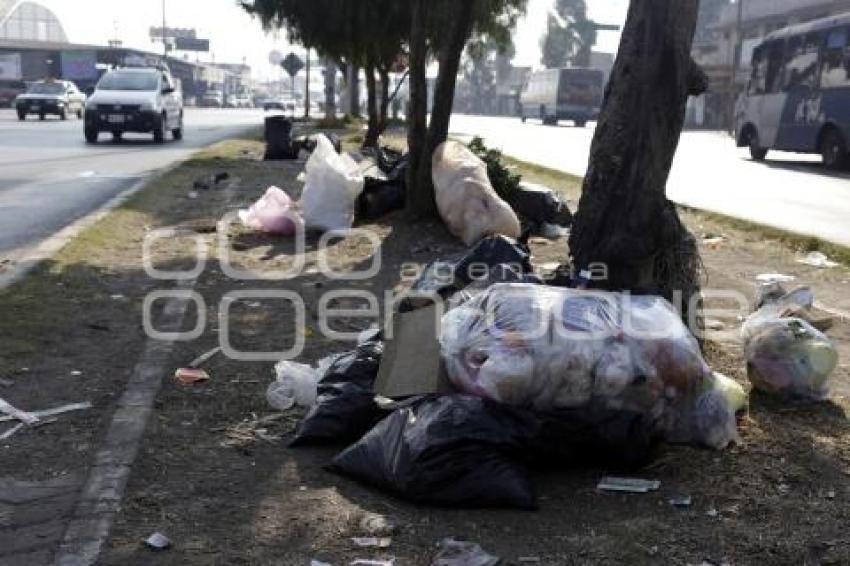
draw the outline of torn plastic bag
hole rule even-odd
[[[362,218],[369,219],[379,218],[391,212],[404,208],[406,199],[404,182],[397,180],[386,180],[366,177],[363,191],[358,199],[358,205],[357,216]]]
[[[432,173],[437,207],[450,232],[469,246],[488,235],[500,234],[519,239],[521,232],[520,222],[511,207],[496,194],[488,178],[486,165],[465,146],[459,142],[446,141],[435,150],[432,161]]]
[[[478,242],[470,251],[465,254],[435,261],[428,265],[424,271],[411,286],[411,292],[424,295],[430,295],[444,299],[462,290],[474,281],[504,282],[500,279],[500,273],[505,277],[504,281],[514,281],[509,274],[518,272],[523,276],[516,281],[525,281],[525,276],[532,274],[531,253],[527,246],[505,236],[498,235],[487,237]],[[406,299],[401,306],[402,313],[431,303],[412,299]],[[526,282],[537,282],[530,280]]]
[[[333,146],[326,136],[319,134],[316,138],[317,145],[306,165],[306,178],[300,205],[307,228],[318,230],[346,233],[353,224],[356,200],[364,188],[364,179],[355,162],[347,155],[340,155],[335,152]]]
[[[551,224],[567,227],[572,226],[573,216],[569,208],[552,189],[541,185],[523,182],[518,189],[511,191],[508,202],[519,217],[530,221],[538,225]]]
[[[826,398],[829,393],[828,381],[838,362],[838,354],[834,346],[826,336],[801,318],[775,318],[768,321],[761,321],[755,329],[751,327],[745,341],[745,352],[749,379],[755,388],[765,392],[819,400]]]
[[[295,234],[298,228],[303,225],[303,219],[294,207],[294,202],[284,191],[277,187],[270,187],[260,199],[248,209],[240,210],[238,215],[243,224],[251,229],[264,231],[272,234],[288,236]]]
[[[335,356],[323,374],[318,384],[318,397],[299,427],[290,446],[301,446],[323,444],[345,444],[359,439],[381,419],[388,414],[377,406],[373,389],[383,352],[383,343],[379,341],[360,344],[356,350]]]
[[[288,360],[281,361],[274,367],[276,377],[275,381],[271,383],[267,389],[266,396],[269,404],[277,410],[286,411],[296,404],[303,407],[309,407],[315,403],[317,392],[317,384],[335,358],[335,356],[327,356],[318,362],[316,367]]]
[[[764,292],[757,293],[757,298],[762,304],[758,310],[749,316],[742,326],[741,334],[745,341],[751,338],[763,330],[766,325],[770,325],[773,321],[783,318],[801,318],[810,322],[811,313],[814,303],[814,295],[809,287],[800,287],[789,293],[779,294],[781,287],[775,288],[763,286]]]
[[[535,498],[525,467],[519,463],[529,441],[537,433],[537,420],[524,413],[478,397],[463,395],[450,395],[426,399],[417,405],[399,409],[379,423],[359,441],[333,459],[331,470],[394,493],[412,502],[446,506],[536,508]]]
[[[703,434],[693,425],[695,403],[710,383],[711,372],[702,357],[698,344],[670,303],[659,297],[585,291],[524,284],[497,284],[443,316],[440,340],[442,356],[450,379],[459,390],[519,407],[529,408],[539,412],[593,406],[642,414],[669,440],[675,442],[704,442]],[[729,406],[726,414],[735,413]]]

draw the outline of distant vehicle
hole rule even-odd
[[[250,97],[246,94],[238,94],[229,96],[227,100],[226,106],[230,108],[253,108],[253,102]]]
[[[15,98],[20,95],[26,92],[27,88],[27,84],[23,81],[17,80],[0,80],[0,107],[14,107]]]
[[[771,149],[804,153],[820,153],[826,166],[830,168],[841,168],[850,164],[850,72],[850,13],[840,15],[786,28],[773,32],[753,51],[752,74],[746,91],[739,100],[736,110],[736,138],[739,147],[748,147],[753,160],[763,161]]]
[[[42,121],[46,115],[56,115],[63,120],[67,119],[68,114],[75,114],[79,119],[83,117],[87,97],[70,81],[46,80],[32,83],[25,93],[19,95],[14,101],[18,119],[22,121],[30,114],[37,114]]]
[[[200,98],[200,106],[206,108],[220,108],[224,107],[224,97],[222,93],[217,91],[208,91]]]
[[[110,132],[117,141],[125,132],[152,133],[155,142],[163,142],[169,130],[176,141],[183,138],[183,107],[181,95],[175,90],[169,71],[163,68],[143,67],[139,68],[125,68],[109,71],[100,80],[93,95],[88,99],[85,112],[85,138],[90,143],[96,143],[100,132]]]
[[[545,125],[556,125],[559,120],[571,120],[579,127],[584,127],[588,121],[598,119],[603,99],[604,74],[601,70],[580,68],[542,70],[534,73],[520,96],[521,117],[523,122],[530,118],[539,118]]]
[[[296,100],[291,98],[268,98],[263,103],[263,108],[266,112],[274,110],[279,110],[285,112],[295,113],[297,104]]]

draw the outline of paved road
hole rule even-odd
[[[668,197],[679,203],[752,221],[803,234],[814,235],[833,242],[850,246],[850,173],[831,173],[823,169],[817,156],[773,152],[766,163],[751,162],[746,151],[736,148],[728,136],[714,132],[690,132],[683,135],[668,185]],[[453,117],[451,129],[454,134],[480,135],[491,145],[514,157],[573,174],[583,176],[586,171],[593,128],[577,129],[566,123],[558,127],[543,126],[538,122],[520,123],[519,119],[463,116]]]
[[[184,140],[180,142],[169,141],[161,145],[153,143],[149,136],[128,134],[122,142],[114,143],[109,135],[102,134],[100,143],[93,147],[84,142],[81,120],[73,119],[63,122],[55,118],[40,122],[33,117],[21,124],[9,109],[0,110],[0,257],[16,255],[97,208],[114,196],[156,170],[183,159],[197,149],[262,123],[262,112],[257,110],[211,110],[187,109]]]

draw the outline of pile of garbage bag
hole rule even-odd
[[[778,284],[769,284],[760,288],[756,303],[761,307],[744,322],[741,332],[744,341],[748,378],[755,389],[768,393],[819,400],[826,398],[829,393],[829,378],[839,362],[837,350],[827,336],[816,327],[828,328],[829,322],[815,319],[812,313],[815,297],[809,288],[803,287],[786,294]]]
[[[513,406],[531,409],[538,412],[594,407],[643,414],[668,441],[698,443],[721,449],[736,440],[736,413],[742,409],[736,398],[714,387],[716,379],[702,357],[698,344],[670,303],[659,297],[597,292],[523,284],[496,284],[444,315],[440,342],[448,377],[459,390]]]

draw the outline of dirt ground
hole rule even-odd
[[[595,484],[610,470],[581,468],[534,474],[541,508],[537,511],[442,509],[414,506],[323,470],[339,449],[291,449],[285,446],[301,415],[297,410],[281,415],[268,407],[263,393],[273,377],[272,362],[237,362],[218,355],[205,365],[213,379],[188,387],[166,377],[102,564],[260,564],[307,565],[313,559],[340,566],[358,559],[394,558],[397,565],[429,565],[437,542],[447,536],[474,541],[509,564],[850,564],[850,490],[850,405],[850,323],[839,316],[831,334],[840,349],[842,362],[834,377],[835,391],[826,404],[791,404],[753,395],[749,415],[740,425],[742,444],[721,452],[688,447],[664,447],[653,463],[636,475],[662,481],[660,491],[645,495],[615,495],[598,492]],[[199,160],[142,199],[95,235],[91,233],[10,293],[0,295],[3,318],[0,335],[12,347],[0,353],[0,373],[15,380],[15,386],[0,391],[3,397],[31,409],[90,399],[96,410],[63,417],[61,423],[21,433],[1,444],[0,475],[47,477],[85,468],[145,340],[139,315],[144,294],[173,284],[149,279],[141,268],[141,242],[145,231],[160,225],[194,228],[215,249],[215,224],[225,212],[250,203],[273,183],[297,196],[303,162],[261,163],[259,143],[244,139],[232,158]],[[361,282],[327,280],[315,267],[320,252],[316,239],[309,239],[303,274],[287,281],[236,281],[224,275],[219,254],[212,253],[197,286],[210,312],[202,338],[176,347],[173,363],[176,369],[219,343],[218,306],[228,292],[255,289],[295,291],[308,305],[304,329],[295,323],[294,310],[276,299],[246,299],[231,306],[231,340],[238,349],[275,351],[287,348],[299,332],[307,337],[302,361],[309,362],[352,346],[324,339],[318,328],[319,300],[335,289],[361,289],[379,293],[399,289],[402,263],[426,263],[464,249],[439,223],[412,225],[398,212],[362,227],[381,235],[381,268],[376,277]],[[716,249],[703,249],[709,287],[737,289],[751,296],[756,274],[774,272],[796,275],[800,284],[810,284],[825,307],[847,313],[850,273],[843,268],[818,270],[797,264],[794,251],[688,212],[685,220],[698,236],[723,234],[726,240]],[[252,233],[234,226],[228,238],[232,265],[265,272],[292,266],[293,244],[285,239]],[[325,253],[328,263],[341,271],[363,268],[375,257],[375,249],[361,238],[334,241]],[[363,535],[359,522],[369,512],[390,516],[400,525],[387,550],[359,548],[351,538]],[[713,368],[746,383],[741,347],[731,332],[708,345],[708,359]],[[157,266],[176,268],[190,264],[186,243],[173,238],[154,249]],[[187,198],[194,176],[225,169],[239,182]],[[535,265],[565,261],[565,240],[532,240]],[[539,173],[531,177],[561,190],[575,209],[578,187],[575,180]],[[172,549],[155,554],[139,542],[156,530],[175,541]],[[673,507],[668,498],[685,493],[693,498],[690,507]],[[349,320],[341,329],[349,331],[369,326],[369,320]],[[728,330],[736,330],[736,317],[719,317]]]

